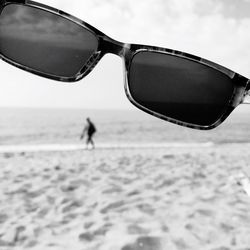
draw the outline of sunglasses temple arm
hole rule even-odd
[[[244,104],[250,104],[250,80],[249,78],[247,85],[246,90],[245,90],[242,102]]]

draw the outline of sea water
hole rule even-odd
[[[250,112],[233,112],[229,118],[221,125],[217,128],[207,131],[196,130],[179,126],[159,119],[145,113],[139,110],[95,110],[73,109],[62,109],[0,108],[0,146],[13,145],[66,145],[84,145],[84,139],[80,142],[80,135],[83,129],[88,116],[96,124],[97,132],[94,137],[95,144],[105,146],[140,145],[179,145],[187,143],[193,144],[197,143],[201,143],[205,145],[209,143],[250,143]]]

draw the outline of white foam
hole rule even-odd
[[[145,149],[143,148],[148,149],[153,148],[151,149],[164,148],[185,148],[189,147],[190,148],[211,147],[214,145],[212,142],[200,143],[178,143],[170,142],[168,143],[123,143],[117,144],[113,143],[109,144],[101,143],[96,145],[96,149],[132,149],[140,148]],[[86,150],[86,146],[83,144],[45,144],[27,145],[23,144],[21,145],[4,145],[0,146],[0,153],[15,152],[41,152],[62,151],[69,151]]]

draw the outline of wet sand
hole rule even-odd
[[[14,249],[49,250],[69,249],[80,250],[181,250],[185,249],[200,250],[249,250],[250,244],[250,198],[244,190],[240,178],[244,175],[250,175],[250,156],[249,145],[239,144],[230,144],[203,148],[196,147],[192,148],[183,147],[179,148],[149,149],[98,149],[94,151],[14,153],[1,153],[0,158],[0,250]]]

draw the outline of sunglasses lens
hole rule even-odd
[[[44,74],[59,77],[73,77],[78,73],[91,56],[97,50],[98,42],[96,36],[86,29],[75,23],[67,19],[52,13],[36,8],[18,4],[8,4],[2,11],[0,17],[0,51],[4,56],[21,65]]]
[[[128,78],[129,86],[129,90],[132,97],[138,104],[149,110],[164,116],[170,118],[186,123],[201,126],[208,126],[214,124],[223,114],[226,110],[229,102],[233,94],[234,89],[233,84],[231,79],[223,73],[203,64],[190,60],[179,57],[157,52],[145,52],[138,52],[133,58],[131,64]]]

